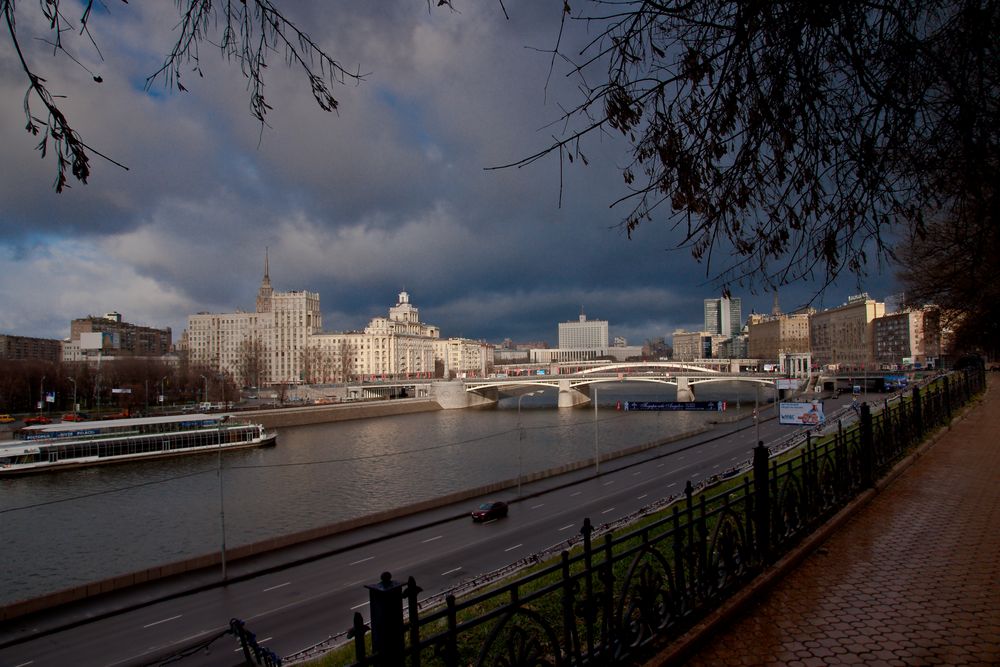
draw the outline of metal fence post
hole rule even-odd
[[[407,582],[404,594],[407,599],[408,603],[409,637],[409,644],[411,652],[411,665],[414,667],[419,667],[421,663],[421,659],[419,647],[420,639],[420,630],[419,615],[418,596],[422,589],[417,585],[414,576],[409,576]]]
[[[918,441],[922,436],[924,431],[923,426],[923,411],[920,388],[914,386],[912,394],[913,413],[912,413],[914,429],[914,441]]]
[[[382,572],[379,584],[366,585],[370,595],[372,647],[373,656],[379,664],[394,667],[403,663],[404,647],[404,631],[402,597],[403,584],[392,580],[390,572]]]
[[[874,451],[872,415],[871,414],[869,404],[865,403],[861,406],[861,415],[860,433],[861,437],[860,450],[860,464],[862,480],[862,488],[871,488],[874,484]]]
[[[770,562],[770,520],[769,481],[768,477],[770,451],[759,441],[753,455],[754,501],[754,527],[756,535],[757,552],[762,566]]]
[[[944,405],[947,419],[950,421],[952,414],[951,392],[950,385],[950,378],[946,374],[943,379]]]

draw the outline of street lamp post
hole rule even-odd
[[[207,403],[208,401],[208,378],[204,375],[199,375],[204,381],[204,389],[203,398],[202,402]]]
[[[224,493],[222,463],[222,450],[225,431],[225,425],[220,423],[219,434],[218,459],[218,476],[219,482],[220,504],[221,542],[221,559],[222,579],[224,583],[227,579],[226,542],[226,535],[224,509]]]
[[[592,401],[594,405],[594,440],[595,462],[595,476],[599,474],[599,436],[598,413],[598,394],[597,387],[592,384],[591,386],[593,394]]]
[[[755,401],[754,420],[755,424],[756,440],[758,444],[761,444],[759,424],[760,422],[759,410],[760,388],[760,384],[755,384]]]
[[[72,383],[73,387],[73,402],[72,411],[75,412],[77,411],[77,387],[75,379],[71,378],[67,378],[68,381]]]
[[[162,408],[163,403],[165,403],[164,388],[164,382],[168,376],[163,376],[160,380],[159,385],[160,383],[160,390],[158,398],[158,403],[160,403]]]
[[[527,396],[532,396],[537,394],[541,394],[543,390],[539,390],[520,395],[517,402],[518,417],[517,421],[518,433],[518,464],[517,495],[519,499],[521,495],[522,475],[522,454],[523,442],[525,435],[521,420],[521,400]]]
[[[43,412],[42,411],[44,406],[44,383],[47,376],[42,376],[40,383],[39,413]]]

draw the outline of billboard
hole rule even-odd
[[[80,346],[81,350],[99,350],[118,349],[120,345],[118,334],[114,332],[80,332]]]
[[[783,402],[779,403],[779,423],[787,425],[800,425],[813,426],[821,424],[825,422],[825,417],[823,409],[823,405],[821,401],[811,401],[809,402]]]
[[[703,401],[681,402],[632,401],[627,401],[622,403],[622,409],[626,411],[724,411],[726,408],[726,401]]]
[[[82,332],[80,335],[80,347],[84,350],[98,350],[103,348],[103,336],[101,332]]]
[[[798,388],[799,380],[792,378],[783,378],[776,380],[776,389],[781,390],[794,390]]]

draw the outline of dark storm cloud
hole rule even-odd
[[[21,100],[25,86],[7,42],[0,42],[0,141],[5,146],[0,183],[0,294],[5,305],[0,332],[65,337],[70,319],[117,309],[130,321],[182,330],[190,313],[252,308],[268,247],[275,289],[319,292],[327,331],[362,328],[372,316],[384,315],[401,289],[409,290],[425,321],[441,326],[443,336],[555,340],[558,322],[577,317],[581,307],[635,344],[701,322],[702,299],[716,295],[704,272],[684,251],[669,251],[678,238],[668,228],[648,224],[629,241],[616,225],[625,212],[608,206],[625,192],[618,166],[626,160],[620,137],[606,135],[585,144],[590,166],[547,159],[521,169],[485,170],[531,154],[549,142],[562,109],[575,103],[575,81],[558,62],[550,77],[548,53],[557,38],[560,3],[511,3],[508,22],[496,2],[458,2],[456,11],[429,8],[420,0],[373,3],[288,3],[288,10],[345,68],[367,74],[361,83],[337,87],[338,114],[318,111],[305,82],[275,59],[268,69],[265,92],[274,109],[264,129],[250,116],[240,71],[208,47],[200,53],[204,78],[184,70],[186,94],[142,87],[169,49],[177,13],[172,3],[115,5],[91,24],[105,59],[80,46],[79,59],[105,81],[95,85],[86,72],[34,44],[31,51],[89,144],[128,166],[128,172],[96,157],[91,182],[55,196],[52,159],[41,160],[25,131]],[[770,308],[770,295],[744,296],[744,312]],[[33,6],[20,4],[18,28],[38,27]],[[589,38],[584,32],[568,32],[564,43]]]

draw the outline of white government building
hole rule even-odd
[[[611,358],[621,361],[642,355],[642,348],[638,346],[627,346],[622,338],[616,338],[616,345],[609,345],[609,325],[607,320],[588,320],[586,314],[581,312],[577,321],[559,322],[558,327],[559,348],[549,349],[530,349],[530,361],[537,363],[551,363],[595,360],[601,358]]]
[[[191,364],[230,375],[243,385],[312,384],[343,382],[365,379],[433,378],[437,371],[445,377],[486,374],[492,363],[493,345],[462,338],[441,339],[439,327],[420,322],[418,309],[410,302],[408,292],[399,292],[397,305],[390,307],[388,317],[374,317],[362,332],[322,332],[322,318],[319,293],[303,291],[275,292],[270,283],[268,261],[266,257],[264,276],[257,296],[255,312],[201,313],[190,316],[182,344],[187,350]]]

